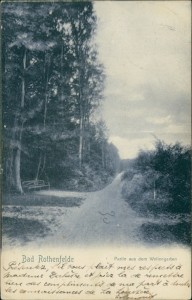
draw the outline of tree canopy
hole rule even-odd
[[[105,126],[101,126],[102,120],[94,121],[93,117],[103,100],[103,92],[105,79],[104,68],[98,58],[98,51],[94,38],[97,27],[97,20],[92,2],[69,2],[65,3],[2,3],[2,57],[3,79],[3,113],[4,135],[4,180],[6,189],[23,193],[22,180],[41,178],[50,181],[51,185],[55,187],[82,189],[86,188],[95,189],[107,182],[110,177],[114,175],[118,167],[119,158],[116,148],[107,142]]]

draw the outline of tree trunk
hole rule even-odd
[[[21,183],[20,173],[21,157],[21,152],[20,148],[16,148],[14,152],[15,152],[14,157],[14,173],[15,183],[14,181],[15,187],[15,191],[21,194],[23,193],[23,191]]]
[[[46,124],[47,110],[47,105],[48,99],[47,92],[46,90],[45,101],[44,114],[43,127],[44,131],[45,129]]]
[[[46,162],[46,154],[44,154],[42,167],[41,172],[43,173],[45,168]]]
[[[23,61],[23,68],[22,83],[22,87],[21,102],[21,108],[24,108],[25,100],[25,78],[26,62],[27,51],[25,48],[24,52]]]
[[[46,57],[45,59],[44,65],[44,69],[45,85],[45,102],[44,111],[43,128],[45,129],[46,124],[47,112],[48,94],[48,89],[49,73],[49,67],[50,61],[48,61],[47,65],[47,69],[46,66]]]
[[[27,54],[27,50],[25,47],[24,51],[23,60],[23,73],[22,78],[21,97],[21,111],[19,116],[18,117],[21,121],[21,122],[18,122],[18,131],[16,143],[17,145],[15,150],[14,151],[14,161],[13,166],[14,170],[13,175],[14,173],[14,187],[16,191],[22,194],[23,192],[22,186],[21,183],[20,166],[21,168],[21,156],[22,138],[22,134],[23,130],[24,120],[22,120],[22,111],[24,107],[25,103],[25,78],[26,64]],[[20,123],[22,124],[20,125],[19,123]]]
[[[153,192],[154,196],[154,200],[156,200],[156,183],[154,178],[154,191]]]
[[[14,150],[13,153],[13,169],[14,167],[13,176],[13,182],[15,191],[22,194],[23,192],[21,181],[20,171],[21,163],[21,152],[22,138],[22,134],[24,121],[22,121],[22,123],[19,129],[18,130],[18,137],[17,142],[16,140],[17,145]]]
[[[36,175],[35,180],[38,180],[39,176],[39,174],[41,163],[41,154],[40,154],[38,166]]]
[[[82,165],[83,151],[83,115],[82,110],[82,106],[80,103],[81,108],[80,109],[80,129],[79,144],[79,166],[81,169]]]
[[[87,114],[86,121],[86,143],[85,141],[86,145],[86,157],[88,162],[90,162],[90,127],[89,114]],[[86,114],[88,111],[88,109],[86,109]]]
[[[105,168],[105,143],[106,142],[102,141],[102,166],[104,170]]]
[[[80,59],[79,74],[79,81],[78,79],[79,87],[79,97],[80,113],[80,117],[79,140],[79,165],[80,169],[82,167],[83,157],[83,153],[84,135],[84,114],[83,99],[82,86],[83,84],[81,60]]]
[[[61,80],[60,95],[61,99],[62,111],[64,117],[64,93],[63,89],[64,81],[64,74],[63,76],[64,70],[63,56],[64,54],[64,44],[62,41],[61,50],[60,60],[61,66],[61,70],[60,68],[61,76]]]
[[[49,73],[50,57],[48,59],[48,63],[46,63],[46,55],[45,53],[44,67],[44,71],[45,89],[45,103],[44,107],[43,124],[43,129],[45,132],[46,125],[47,113],[48,95],[48,87],[49,77]],[[41,167],[43,151],[41,149],[40,157],[39,155],[39,160],[37,169],[36,178],[34,179],[38,180],[40,172],[40,170],[41,168],[41,174],[44,170],[45,166],[45,153],[44,156],[43,162],[43,166],[42,170]]]

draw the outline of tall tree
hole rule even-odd
[[[93,42],[93,37],[95,33],[96,27],[96,16],[95,16],[92,3],[77,3],[70,12],[70,18],[69,18],[71,27],[73,42],[72,48],[75,61],[73,69],[74,73],[73,85],[76,93],[76,98],[78,110],[79,128],[79,167],[81,168],[83,160],[85,153],[86,145],[86,137],[85,135],[86,125],[88,129],[90,116],[98,100],[98,94],[100,97],[99,101],[102,99],[102,95],[98,92],[101,91],[103,87],[102,83],[103,77],[102,78],[103,72],[102,66],[98,63],[97,54],[96,48]]]
[[[36,62],[40,59],[33,53],[38,52],[42,52],[54,45],[50,43],[46,43],[42,40],[36,41],[35,38],[36,29],[38,28],[38,17],[40,17],[34,7],[28,4],[11,4],[4,3],[2,18],[3,20],[3,52],[5,52],[3,56],[5,58],[3,62],[4,72],[4,94],[7,98],[7,89],[12,85],[12,93],[10,93],[9,102],[9,109],[11,106],[11,117],[15,120],[11,123],[6,114],[6,105],[4,108],[4,119],[8,131],[8,129],[12,132],[9,143],[9,152],[10,156],[7,162],[7,169],[9,181],[9,186],[14,188],[18,192],[22,193],[21,176],[20,177],[21,169],[22,136],[23,136],[24,127],[28,119],[34,118],[35,112],[41,110],[42,102],[38,98],[35,106],[30,99],[39,93],[35,88],[34,81],[37,79],[31,81],[31,79],[34,75],[36,67]],[[41,73],[37,74],[37,78],[41,80]],[[17,92],[17,99],[15,99],[15,89]],[[16,100],[20,98],[20,101]]]

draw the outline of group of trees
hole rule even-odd
[[[151,151],[140,151],[139,155],[132,163],[132,167],[124,173],[123,180],[124,180],[123,193],[126,198],[130,201],[132,201],[132,205],[139,210],[147,210],[155,212],[164,212],[183,213],[190,212],[190,194],[191,190],[190,185],[191,172],[190,155],[190,148],[186,146],[182,146],[180,143],[168,144],[160,140],[156,141],[155,149]]]
[[[94,188],[93,180],[99,176],[103,182],[115,174],[119,159],[116,148],[107,142],[106,129],[102,120],[94,117],[102,101],[105,76],[103,66],[99,63],[97,49],[94,40],[94,36],[96,32],[96,17],[92,2],[77,2],[55,3],[4,3],[2,11],[2,57],[3,91],[4,156],[4,186],[9,190],[14,190],[22,194],[22,180],[43,178],[50,181],[52,185],[56,186],[72,182],[76,177],[76,184],[78,189],[79,180],[88,180],[82,184],[90,183],[90,188]]]

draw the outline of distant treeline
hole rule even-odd
[[[189,213],[190,209],[191,189],[190,190],[191,178],[191,155],[190,148],[186,146],[182,146],[180,143],[170,144],[166,144],[164,141],[156,140],[155,150],[149,151],[141,151],[136,159],[132,161],[130,167],[124,173],[122,178],[123,184],[122,194],[132,207],[136,210],[142,213],[151,212],[155,214],[160,212],[175,213]]]
[[[2,3],[2,64],[3,86],[4,162],[4,188],[9,191],[23,192],[22,180],[43,179],[49,181],[52,187],[76,189],[96,189],[107,183],[117,170],[119,159],[117,149],[113,145],[108,143],[105,125],[101,118],[96,118],[96,114],[102,102],[105,77],[103,65],[99,62],[97,48],[94,41],[97,25],[97,21],[92,2],[40,3],[18,3]]]

